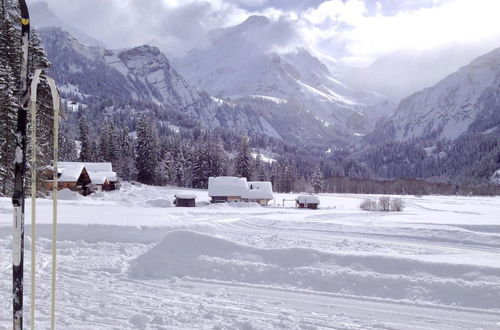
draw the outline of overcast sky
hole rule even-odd
[[[492,48],[500,46],[500,25],[497,20],[500,9],[500,0],[299,0],[46,0],[53,11],[62,19],[103,42],[110,48],[124,48],[149,43],[153,40],[171,55],[179,56],[204,42],[206,32],[214,28],[231,26],[244,21],[249,15],[260,14],[289,25],[296,35],[293,42],[319,50],[338,59],[344,64],[365,65],[382,56],[399,51],[417,50],[421,51],[432,50],[457,44],[475,46],[480,45],[484,48],[485,44]]]

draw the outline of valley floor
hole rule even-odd
[[[57,325],[59,329],[413,329],[500,329],[500,197],[401,196],[407,205],[403,213],[363,212],[358,207],[364,198],[377,196],[322,194],[320,210],[301,210],[293,208],[293,202],[282,202],[296,196],[276,194],[276,204],[265,208],[250,204],[228,205],[209,205],[206,191],[192,190],[200,204],[198,208],[172,208],[170,203],[178,189],[125,184],[121,191],[96,195],[87,198],[66,194],[60,202],[59,213]],[[37,255],[37,329],[49,327],[51,200],[39,200]],[[11,329],[11,207],[9,198],[0,200],[0,329]],[[29,306],[30,262],[30,226],[26,225],[25,305]],[[25,311],[26,326],[29,321],[29,307]],[[28,202],[26,223],[30,224]]]

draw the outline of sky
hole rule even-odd
[[[321,52],[335,58],[343,64],[355,66],[366,66],[381,57],[403,51],[430,51],[455,45],[474,47],[478,46],[494,48],[500,46],[500,25],[497,17],[500,10],[500,0],[286,0],[46,0],[53,11],[62,19],[106,44],[110,48],[120,48],[131,47],[146,43],[153,43],[160,46],[170,56],[182,56],[195,47],[200,47],[207,42],[206,33],[212,29],[231,26],[241,23],[250,15],[264,15],[277,22],[277,28],[283,28],[283,24],[287,24],[295,37],[286,36],[286,40],[293,40],[293,46],[301,45]]]

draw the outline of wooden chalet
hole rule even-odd
[[[93,192],[117,190],[118,186],[118,179],[116,172],[112,171],[112,167],[111,163],[70,162],[60,162],[58,165],[58,190],[67,189],[75,191],[85,196]],[[44,175],[46,183],[47,189],[52,189],[53,185],[53,171],[52,167],[49,167]]]

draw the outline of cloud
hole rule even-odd
[[[487,42],[492,43],[492,48],[499,41],[500,27],[496,13],[500,12],[500,1],[494,0],[439,0],[425,1],[417,5],[415,1],[408,0],[399,2],[391,1],[370,2],[358,0],[350,0],[345,2],[340,0],[325,1],[318,8],[310,9],[303,13],[302,18],[305,22],[303,30],[312,44],[318,45],[322,48],[328,50],[330,44],[333,49],[335,44],[339,43],[345,46],[341,56],[344,62],[354,64],[367,64],[381,56],[403,50],[416,50],[421,51],[435,49],[455,44],[477,44]]]
[[[81,30],[104,42],[111,48],[131,47],[154,41],[170,55],[181,56],[194,47],[207,43],[206,34],[212,29],[240,24],[249,16],[255,14],[265,15],[276,22],[276,28],[270,32],[267,42],[274,42],[278,48],[293,44],[301,44],[338,58],[344,63],[356,65],[365,65],[385,55],[404,50],[424,51],[457,44],[464,45],[491,44],[492,49],[500,39],[500,26],[497,22],[497,14],[500,10],[500,1],[495,0],[303,0],[94,0],[47,0],[50,6],[60,17]]]

